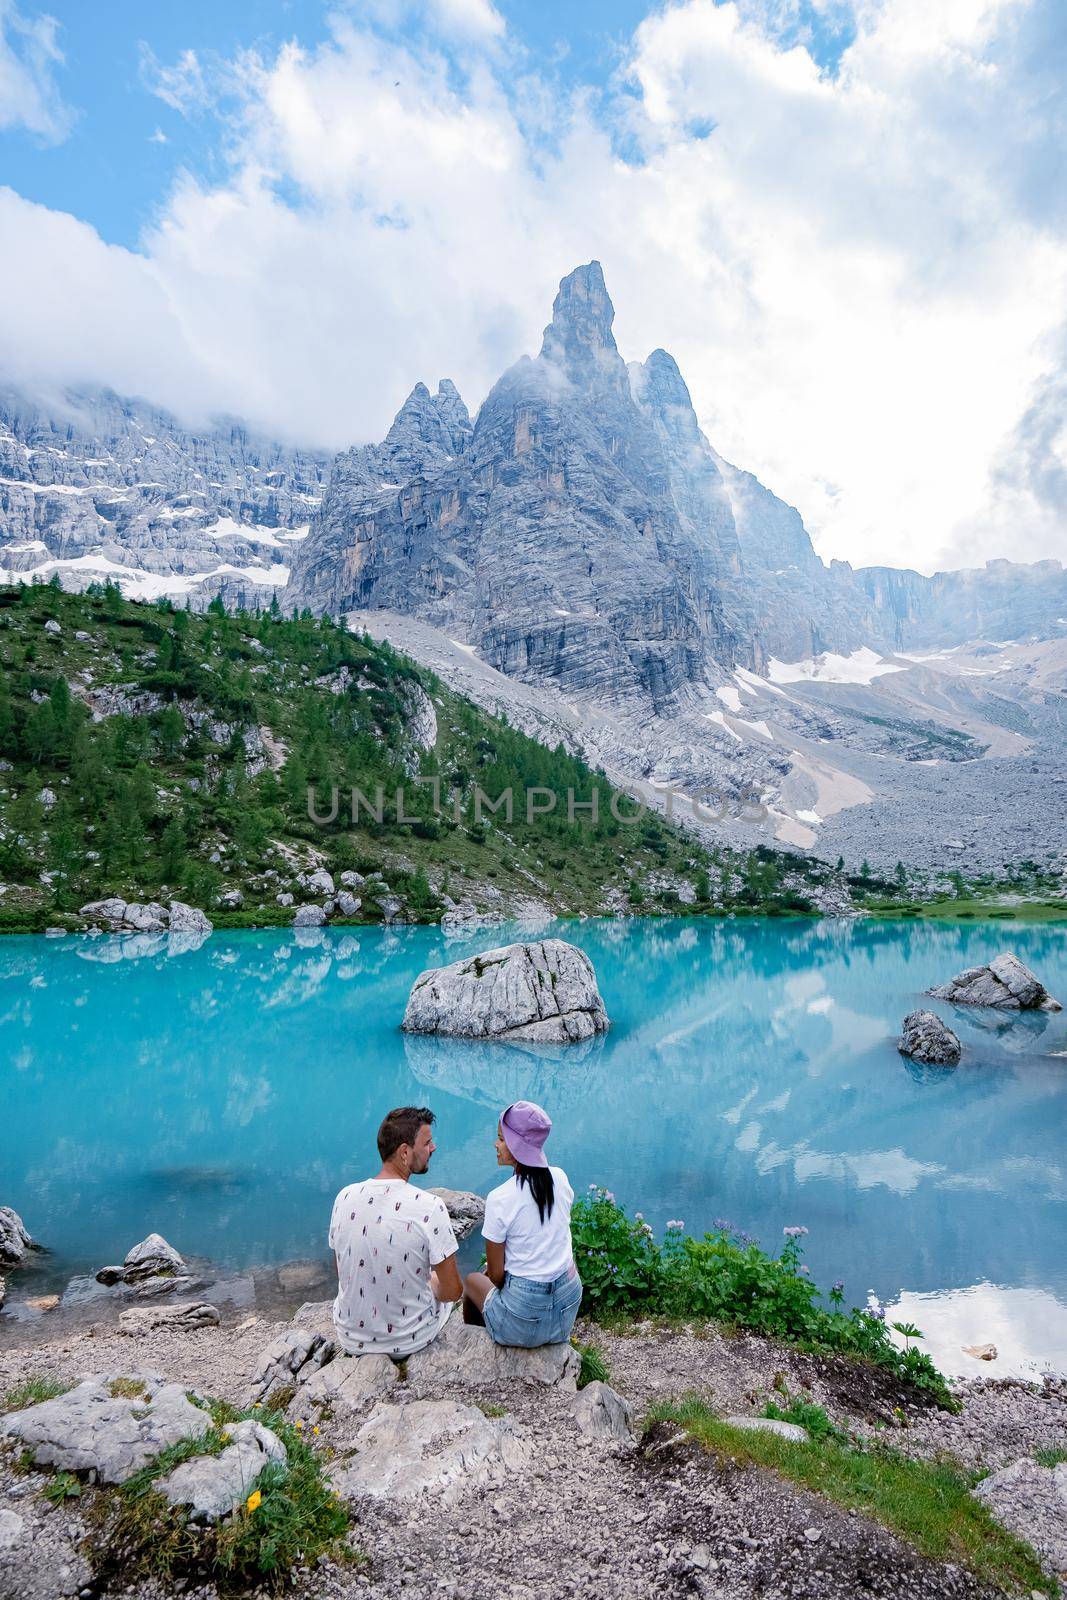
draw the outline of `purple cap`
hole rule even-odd
[[[551,1130],[552,1124],[546,1112],[535,1103],[519,1100],[505,1110],[501,1118],[502,1136],[509,1151],[521,1165],[532,1167],[547,1167],[549,1163],[543,1151],[543,1146]]]

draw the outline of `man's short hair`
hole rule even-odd
[[[436,1119],[430,1108],[405,1106],[391,1110],[382,1121],[377,1137],[378,1152],[383,1162],[391,1158],[402,1144],[414,1145],[420,1128],[424,1125],[432,1125]]]

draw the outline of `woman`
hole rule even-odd
[[[496,1343],[527,1348],[569,1340],[582,1296],[582,1286],[573,1261],[569,1221],[574,1192],[562,1168],[550,1167],[543,1148],[552,1124],[544,1110],[532,1102],[520,1101],[509,1106],[500,1119],[496,1144],[498,1166],[514,1168],[513,1174],[487,1196],[483,1232],[486,1243],[487,1271],[467,1274],[464,1287],[464,1320],[484,1324]]]

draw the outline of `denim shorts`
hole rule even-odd
[[[490,1290],[483,1307],[484,1322],[494,1341],[503,1345],[531,1348],[569,1340],[584,1290],[574,1265],[552,1282],[538,1282],[506,1273],[503,1288]]]

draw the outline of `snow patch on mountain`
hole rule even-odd
[[[807,681],[848,684],[870,685],[877,677],[906,670],[900,663],[888,660],[865,645],[845,656],[828,652],[806,659],[790,663],[778,660],[772,656],[768,663],[768,676],[772,684],[783,684]]]

